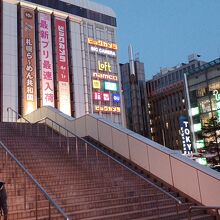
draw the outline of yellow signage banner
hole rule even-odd
[[[98,89],[102,88],[101,87],[101,85],[100,80],[93,80],[93,88]]]

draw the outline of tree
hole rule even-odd
[[[208,122],[203,125],[202,130],[199,136],[199,138],[203,138],[205,142],[205,145],[204,152],[202,152],[202,153],[207,160],[208,164],[211,166],[215,166],[220,164],[220,151],[219,147],[220,143],[220,123],[217,118],[218,117],[211,117]]]

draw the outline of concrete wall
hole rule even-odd
[[[27,119],[34,122],[44,117],[48,117],[55,120],[63,126],[82,137],[88,135],[92,137],[135,163],[176,188],[201,203],[208,206],[220,206],[220,173],[209,168],[203,166],[183,156],[179,153],[173,151],[127,129],[121,127],[105,120],[96,115],[88,115],[75,119],[65,115],[51,107],[44,107],[27,116]]]
[[[2,90],[3,94],[3,121],[7,121],[7,107],[11,107],[17,111],[18,109],[18,64],[17,59],[18,61],[17,55],[18,51],[17,50],[17,5],[15,5],[5,2],[3,2],[3,56],[3,84],[2,82],[3,88]]]

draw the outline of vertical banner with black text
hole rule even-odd
[[[42,106],[50,105],[50,106],[54,107],[54,82],[53,73],[52,46],[51,24],[51,16],[48,14],[43,13],[39,13],[38,15],[39,29],[39,43],[40,53],[41,71],[41,88]]]
[[[22,31],[21,29],[22,37],[22,85],[23,83],[22,90],[22,103],[23,109],[22,114],[25,115],[30,113],[37,109],[37,105],[36,78],[36,57],[35,52],[36,54],[35,41],[35,21],[34,10],[29,8],[21,8],[21,19]]]

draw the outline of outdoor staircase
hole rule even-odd
[[[35,124],[2,122],[0,125],[0,141],[7,147],[32,175],[50,196],[64,211],[70,219],[79,220],[121,220],[136,219],[140,220],[161,219],[188,219],[188,208],[195,204],[180,196],[175,192],[168,193],[183,202],[178,206],[175,200],[166,193],[165,193],[144,180],[119,163],[83,141],[74,137],[68,139],[42,124]],[[17,220],[48,219],[48,213],[51,212],[51,219],[64,219],[56,209],[49,204],[48,200],[36,185],[4,150],[0,147],[0,180],[6,181],[6,188],[8,196],[9,216],[9,220]],[[216,218],[200,210],[196,210],[192,212],[192,219],[209,220]]]

